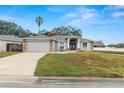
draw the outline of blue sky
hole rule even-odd
[[[82,31],[83,38],[86,38],[94,40],[102,40],[105,44],[116,43],[124,43],[124,6],[78,6],[80,5],[74,6],[70,5],[62,6],[58,5],[54,6],[42,6],[44,5],[38,6],[2,6],[1,4],[0,9],[0,20],[5,20],[9,21],[14,22],[26,29],[28,29],[33,32],[38,32],[38,29],[36,24],[35,21],[34,22],[36,16],[40,16],[43,17],[44,22],[41,26],[41,29],[45,29],[50,31],[52,28],[60,26],[68,26],[70,25],[81,29]]]

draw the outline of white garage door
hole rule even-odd
[[[49,50],[49,42],[27,42],[27,51],[38,52],[48,52]]]

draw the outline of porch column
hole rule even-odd
[[[49,45],[49,50],[50,52],[53,51],[53,42],[54,41],[50,40]]]
[[[26,51],[26,40],[24,38],[22,45],[22,51]]]
[[[70,39],[67,39],[67,50],[69,50],[69,47]]]
[[[80,50],[80,44],[81,40],[79,38],[77,41],[77,50]]]

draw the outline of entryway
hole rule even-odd
[[[71,39],[70,40],[70,44],[69,42],[70,50],[76,50],[77,48],[77,39],[73,38]]]

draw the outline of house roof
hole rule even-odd
[[[88,39],[84,39],[79,36],[72,35],[72,36],[67,35],[63,35],[49,36],[42,35],[38,36],[34,36],[23,38],[24,39],[42,39],[42,40],[46,39],[49,40],[47,39],[52,40],[59,41],[63,41],[67,38],[75,38],[80,39],[86,42],[93,42],[93,41]]]
[[[0,35],[0,40],[8,41],[21,42],[22,42],[22,39],[16,36],[12,35]]]
[[[31,36],[27,38],[45,38],[49,37],[44,35],[40,35],[38,36]]]
[[[72,35],[74,36],[62,35],[55,35],[57,36],[53,36],[50,38],[56,41],[63,41],[67,38],[70,38],[68,39],[73,38],[81,39],[81,37],[77,36]]]

